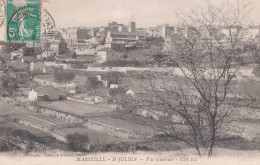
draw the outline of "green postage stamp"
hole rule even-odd
[[[39,42],[41,39],[41,0],[6,0],[6,40],[10,42]]]

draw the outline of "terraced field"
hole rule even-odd
[[[45,102],[39,102],[39,105],[49,108],[54,109],[59,111],[68,113],[76,115],[81,116],[88,114],[94,113],[111,112],[112,112],[112,110],[108,108],[103,108],[95,106],[87,105],[82,103],[78,103],[70,101],[64,100],[65,101],[61,101]]]

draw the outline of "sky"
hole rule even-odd
[[[151,27],[162,24],[169,23],[174,25],[180,22],[176,17],[176,11],[190,11],[191,8],[199,9],[204,7],[206,0],[41,0],[44,1],[43,7],[47,9],[53,17],[58,28],[67,27],[85,26],[92,27],[106,26],[110,22],[115,21],[119,23],[127,24],[131,21],[135,21],[137,27]],[[251,2],[254,8],[251,19],[257,24],[255,25],[260,25],[260,0],[243,0],[246,2]],[[233,0],[211,0],[215,3],[219,4],[227,1],[232,3]],[[0,40],[3,40],[4,29],[2,25],[0,28]]]
[[[108,22],[116,21],[117,22],[126,24],[131,21],[135,21],[138,28],[139,27],[150,27],[155,26],[159,24],[164,24],[166,23],[175,24],[179,22],[175,16],[177,11],[183,10],[187,11],[191,8],[197,7],[198,8],[203,7],[203,4],[205,4],[206,0],[46,0],[49,2],[45,5],[53,16],[58,27],[77,26],[88,26],[92,27],[99,26],[106,26]],[[252,18],[258,25],[260,22],[260,0],[243,0],[247,2],[249,1],[253,3],[254,9],[252,12]],[[227,0],[214,0],[217,3],[219,3]],[[233,0],[228,0],[230,2]]]

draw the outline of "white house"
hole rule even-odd
[[[40,85],[42,86],[38,86],[32,87],[32,88],[28,93],[29,100],[37,100],[46,101],[59,100],[60,96],[60,91],[57,89],[51,86],[47,85]]]
[[[77,55],[83,55],[81,56],[86,55],[95,55],[96,51],[97,50],[93,48],[91,49],[86,49],[82,50],[78,49],[75,50]]]
[[[50,48],[52,51],[53,49],[54,54],[58,55],[59,53],[59,41],[51,43]]]
[[[46,58],[50,56],[54,56],[55,52],[52,50],[47,50],[43,52],[42,51],[41,56],[42,58]]]
[[[106,48],[108,47],[101,49],[97,51],[97,63],[105,63],[109,61],[115,61],[119,59],[120,55],[120,53],[110,48]]]
[[[10,59],[13,60],[16,58],[20,58],[24,56],[23,55],[20,51],[13,51],[12,50]]]
[[[130,89],[129,88],[126,92],[127,97],[128,96],[135,97],[135,93]]]
[[[53,66],[57,67],[60,68],[58,67],[65,69],[71,68],[70,67],[70,65],[68,64],[63,63],[49,62],[44,62],[44,66],[48,67]]]
[[[113,89],[115,89],[119,87],[119,85],[117,84],[110,84],[110,88]]]

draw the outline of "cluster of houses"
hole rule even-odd
[[[10,76],[18,80],[28,81],[33,76],[28,73],[33,73],[54,74],[59,69],[67,69],[71,68],[71,64],[84,63],[105,63],[111,61],[116,61],[122,58],[123,54],[116,51],[115,49],[118,45],[124,47],[131,47],[139,43],[145,42],[147,37],[152,37],[163,38],[165,42],[165,48],[170,41],[170,39],[172,34],[181,34],[186,37],[192,36],[196,30],[196,28],[191,26],[179,25],[174,26],[166,24],[148,28],[137,28],[135,22],[130,22],[126,25],[115,22],[110,22],[107,26],[96,28],[83,27],[60,29],[56,29],[62,36],[57,38],[53,37],[46,42],[45,40],[39,43],[26,43],[26,47],[22,47],[17,50],[11,52],[5,67],[12,68],[12,73],[9,73]],[[40,83],[45,88],[39,88],[31,89],[30,99],[33,100],[38,98],[35,93],[42,90],[38,89],[63,88],[67,88],[66,85],[62,87],[52,82],[45,81]],[[251,26],[249,29],[245,37],[248,41],[255,42],[259,36],[260,28],[259,26]],[[62,37],[72,53],[64,54],[59,54],[60,45]],[[33,56],[26,56],[24,50],[29,48],[40,48],[42,51]],[[0,53],[3,55],[7,48],[3,45],[0,45]],[[107,83],[98,76],[98,80],[105,84]],[[66,92],[72,93],[75,92],[74,88]],[[46,44],[49,44],[48,48],[42,49]],[[48,95],[48,99],[53,99],[54,97]],[[233,30],[238,30],[238,27],[233,27]],[[225,29],[222,29],[224,35],[226,33]],[[259,42],[256,43],[259,49]],[[1,69],[2,67],[2,62],[0,61]],[[67,86],[71,86],[71,84],[67,84]],[[132,91],[128,91],[130,95]],[[43,94],[39,94],[41,97]],[[54,96],[57,98],[57,94]]]
[[[75,50],[76,54],[83,55],[96,55],[95,61],[99,63],[103,63],[112,60],[117,60],[121,55],[117,52],[113,51],[109,49],[98,49],[97,45],[108,48],[114,49],[119,45],[125,47],[131,47],[139,43],[145,43],[145,39],[148,37],[162,37],[165,41],[165,48],[171,41],[171,34],[180,34],[186,37],[192,36],[196,31],[196,27],[180,24],[175,26],[167,24],[159,25],[155,27],[145,28],[137,28],[135,22],[131,22],[127,25],[122,24],[115,22],[110,22],[106,27],[92,28],[86,27],[62,29],[61,30],[65,40],[71,50]],[[257,36],[259,36],[260,28],[259,26],[253,26],[248,29],[248,33],[244,37],[244,39],[249,40],[253,42],[256,41]],[[225,36],[227,29],[219,27]],[[237,30],[237,27],[231,30]]]

